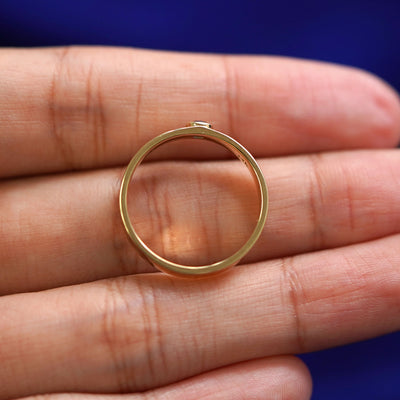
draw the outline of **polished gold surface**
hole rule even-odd
[[[119,199],[120,210],[123,223],[128,234],[133,243],[139,252],[157,268],[162,271],[170,274],[182,276],[199,277],[216,273],[236,265],[240,260],[252,247],[259,237],[264,227],[266,221],[268,208],[268,193],[266,183],[262,173],[257,163],[250,153],[239,143],[227,135],[212,129],[209,123],[201,121],[193,121],[189,126],[166,132],[154,138],[148,142],[137,152],[128,165],[122,180]],[[229,257],[223,260],[208,265],[192,266],[178,264],[167,260],[154,252],[140,239],[133,226],[128,213],[127,198],[129,184],[136,169],[147,155],[163,143],[179,139],[184,138],[204,139],[216,142],[233,152],[248,168],[257,183],[259,189],[260,199],[260,211],[255,229],[245,244],[237,251]]]

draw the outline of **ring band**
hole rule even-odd
[[[268,194],[266,182],[258,165],[252,155],[239,143],[227,135],[212,129],[210,124],[202,121],[196,121],[191,123],[188,127],[181,128],[166,132],[154,138],[145,144],[135,155],[128,164],[122,180],[119,199],[120,212],[125,229],[131,240],[139,252],[143,256],[159,270],[173,275],[197,277],[214,274],[227,269],[237,264],[240,260],[253,246],[259,237],[264,227],[266,221],[268,209]],[[231,256],[223,260],[208,265],[194,266],[182,265],[169,261],[152,251],[141,239],[136,232],[133,226],[128,213],[127,201],[128,187],[134,172],[146,156],[152,151],[165,142],[176,140],[183,138],[206,139],[217,143],[223,146],[232,152],[244,163],[251,173],[258,185],[260,197],[260,211],[256,226],[250,237],[242,247]]]

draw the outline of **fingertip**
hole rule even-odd
[[[370,113],[368,118],[369,126],[369,140],[371,147],[387,148],[388,147],[395,147],[399,144],[400,138],[400,98],[398,93],[389,84],[379,77],[371,73],[364,71],[357,71],[359,89],[364,92],[366,97],[368,97],[371,106]]]
[[[170,399],[169,395],[174,394],[174,399],[185,400],[210,400],[266,400],[270,399],[279,400],[310,400],[312,391],[312,383],[311,376],[306,366],[299,358],[292,356],[274,356],[243,362],[230,366],[218,369],[170,386],[164,390],[152,392],[167,394],[166,400]]]
[[[275,356],[238,364],[234,367],[241,371],[241,379],[246,380],[246,384],[243,388],[241,399],[264,400],[269,398],[291,400],[307,400],[311,398],[312,388],[312,380],[311,375],[307,367],[299,358],[292,356]],[[239,381],[238,384],[244,384]]]
[[[311,398],[312,390],[312,378],[309,370],[302,360],[294,356],[282,356],[280,357],[275,357],[272,359],[263,360],[267,363],[267,368],[275,368],[276,380],[279,384],[281,389],[281,399],[290,400],[307,400]]]
[[[292,356],[286,356],[289,360],[289,364],[291,367],[291,374],[292,374],[288,391],[292,397],[289,396],[288,398],[307,400],[311,398],[313,385],[312,377],[310,372],[308,368],[304,362],[300,358]]]

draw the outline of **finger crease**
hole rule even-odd
[[[323,185],[319,170],[319,162],[321,155],[316,154],[314,155],[310,155],[309,158],[311,165],[311,178],[309,188],[309,202],[310,206],[309,208],[312,224],[314,228],[314,250],[323,249],[325,240],[324,237],[324,231],[322,226],[321,221],[319,210],[323,202]]]
[[[112,186],[113,193],[112,196],[113,199],[112,204],[112,218],[110,218],[112,226],[111,232],[112,236],[111,241],[114,252],[114,257],[119,270],[124,276],[134,272],[138,272],[138,258],[135,253],[135,256],[130,258],[126,256],[127,248],[130,243],[127,235],[123,228],[119,209],[117,206],[119,198],[119,189],[121,182],[121,178],[119,175],[115,185]]]
[[[355,221],[353,202],[354,204],[354,198],[352,190],[352,186],[350,182],[349,183],[348,175],[349,177],[348,171],[343,170],[341,176],[343,183],[345,187],[346,196],[347,204],[347,214],[348,224],[351,233],[354,232],[355,228]]]
[[[155,385],[157,383],[159,376],[157,373],[157,368],[153,349],[152,342],[154,327],[151,321],[151,318],[155,319],[155,323],[158,324],[158,320],[156,319],[158,315],[156,311],[155,300],[153,296],[153,287],[149,293],[152,299],[149,301],[139,281],[136,286],[141,299],[141,312],[143,324],[143,329],[144,341],[146,348],[145,354],[147,358],[147,364],[149,375],[147,381],[152,383],[150,385],[146,382],[136,383],[140,386],[144,386],[143,388],[139,387],[139,389],[145,389],[149,386]],[[159,335],[159,328],[155,328],[156,332],[158,332],[155,336]],[[162,341],[158,339],[158,345]]]
[[[302,322],[300,317],[299,304],[299,297],[303,295],[302,285],[300,283],[299,278],[293,265],[293,257],[289,257],[281,259],[281,266],[283,273],[284,279],[286,283],[285,286],[288,290],[288,295],[293,313],[295,333],[295,346],[301,353],[306,351],[305,339],[306,335],[305,328]]]
[[[137,89],[136,103],[135,112],[135,128],[136,138],[140,138],[140,122],[141,108],[142,98],[143,84],[142,79],[138,82]],[[134,149],[134,147],[132,144],[131,148]]]
[[[159,356],[161,364],[161,368],[166,374],[168,370],[169,371],[166,354],[164,350],[163,340],[163,336],[161,328],[161,324],[160,311],[157,303],[156,298],[154,287],[152,283],[147,286],[149,286],[151,293],[151,297],[154,314],[155,334],[157,342],[157,353]]]
[[[103,98],[101,86],[101,81],[102,80],[98,79],[97,84],[97,99],[99,110],[99,124],[98,122],[99,129],[99,133],[101,140],[102,149],[103,157],[106,153],[107,138],[106,131],[106,124],[105,107],[103,103]]]
[[[64,47],[60,52],[56,52],[57,57],[50,86],[49,95],[49,119],[51,122],[51,133],[55,141],[56,146],[64,162],[65,166],[69,169],[73,169],[73,164],[71,156],[72,151],[68,143],[64,138],[62,126],[59,114],[58,95],[59,87],[62,81],[62,77],[64,76],[64,70],[66,67],[66,60],[70,52],[70,47]]]
[[[162,256],[165,257],[166,255],[166,245],[165,241],[168,240],[169,238],[167,222],[161,212],[158,201],[158,193],[157,189],[158,183],[157,185],[158,179],[153,173],[149,179],[150,184],[152,190],[148,190],[147,193],[152,195],[148,197],[152,201],[155,214],[154,220],[158,222],[158,228],[161,233],[161,237],[160,244],[162,251]],[[167,235],[165,235],[165,228],[167,228]],[[162,199],[165,199],[164,195]]]
[[[117,297],[123,299],[122,295],[120,292],[120,288],[116,286],[116,280],[111,280],[105,285],[106,291],[104,306],[103,321],[103,336],[111,358],[114,367],[117,386],[120,393],[125,393],[129,391],[129,384],[130,380],[125,376],[120,374],[120,371],[125,371],[125,361],[121,360],[116,350],[117,346],[116,343],[120,341],[116,339],[116,335],[119,335],[119,327],[117,323]]]
[[[227,123],[228,131],[231,136],[234,136],[234,115],[237,108],[236,102],[237,82],[237,77],[234,69],[231,65],[228,56],[224,55],[220,58],[222,59],[223,68],[225,72],[225,89],[226,97]]]
[[[203,178],[198,168],[196,168],[196,174],[195,174],[199,190],[199,195],[196,199],[196,201],[200,223],[200,227],[203,233],[202,237],[204,238],[205,244],[205,249],[204,251],[207,256],[208,263],[212,261],[211,253],[211,249],[206,219],[203,212],[203,204],[202,202],[205,196],[203,185]]]
[[[104,123],[105,125],[105,119],[101,92],[100,79],[97,77],[97,84],[95,84],[94,71],[94,66],[92,61],[86,74],[86,81],[85,85],[86,97],[85,113],[86,121],[86,126],[91,127],[93,140],[93,161],[99,164],[105,152],[106,140]]]

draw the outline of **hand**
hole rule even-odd
[[[131,399],[197,400],[202,399],[304,399],[310,397],[311,383],[306,367],[290,354],[321,349],[396,331],[400,326],[400,204],[399,151],[393,148],[399,140],[400,110],[398,98],[386,85],[364,72],[325,64],[280,58],[195,55],[123,49],[85,48],[3,50],[0,54],[0,156],[2,181],[0,185],[0,345],[0,400],[44,393],[73,392],[107,394],[132,393]],[[192,281],[160,274],[139,257],[126,236],[120,220],[117,199],[122,170],[139,146],[157,134],[183,126],[195,119],[210,121],[216,129],[235,137],[257,157],[270,189],[270,211],[266,227],[255,247],[237,268],[218,276]],[[230,160],[215,162],[222,154],[212,146],[201,153],[209,163],[183,164],[174,160],[199,154],[199,149],[191,143],[166,148],[142,168],[133,185],[131,205],[143,237],[170,257],[195,264],[223,258],[244,241],[252,226],[256,202],[239,162]]]

